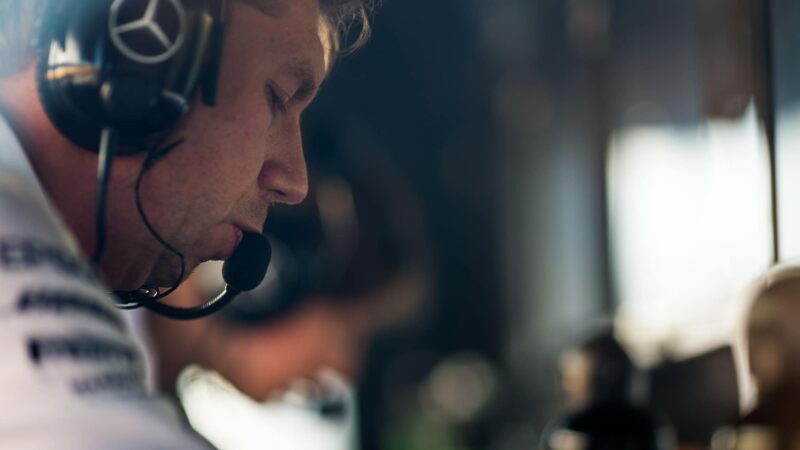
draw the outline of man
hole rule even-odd
[[[37,2],[29,0],[0,0],[0,226],[0,419],[0,448],[197,448],[197,444],[146,391],[142,376],[145,364],[139,347],[133,342],[107,291],[137,289],[143,286],[172,286],[180,273],[180,262],[150,231],[137,211],[135,186],[145,155],[116,157],[108,189],[105,250],[97,277],[85,261],[98,245],[95,224],[97,155],[80,148],[56,130],[41,105],[36,91],[34,55],[29,48]],[[336,45],[332,38],[343,14],[357,13],[363,6],[355,0],[244,0],[230,2],[215,108],[194,99],[188,114],[166,139],[183,139],[183,143],[152,167],[141,182],[141,205],[160,237],[184,254],[187,273],[202,261],[229,257],[245,232],[260,232],[271,203],[299,203],[306,195],[307,176],[302,152],[299,124],[300,114],[316,94]]]

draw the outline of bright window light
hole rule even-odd
[[[765,142],[752,107],[738,120],[710,120],[696,126],[633,126],[621,129],[611,138],[608,165],[609,213],[612,255],[618,299],[617,325],[621,337],[643,364],[655,363],[667,354],[672,357],[690,356],[732,342],[743,312],[743,297],[749,284],[769,266],[772,256],[768,159]]]

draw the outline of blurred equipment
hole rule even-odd
[[[683,446],[707,446],[715,429],[727,423],[739,413],[739,394],[733,353],[730,347],[723,347],[691,358],[678,361],[667,361],[652,369],[650,375],[651,402],[654,408],[666,415],[674,428],[677,440]]]
[[[565,417],[557,421],[545,435],[544,448],[552,450],[654,450],[662,448],[659,444],[660,431],[656,421],[648,411],[634,404],[632,396],[635,367],[622,347],[610,332],[605,332],[589,339],[566,353],[562,359],[562,386],[569,412]]]

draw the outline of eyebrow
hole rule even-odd
[[[288,62],[282,66],[280,70],[298,81],[298,87],[293,97],[296,100],[304,101],[309,100],[314,96],[319,87],[319,83],[317,81],[316,72],[313,65],[310,60],[302,59],[295,59]]]
[[[236,0],[249,6],[268,16],[275,17],[280,17],[286,14],[289,4],[284,0]]]

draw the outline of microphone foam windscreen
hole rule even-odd
[[[223,265],[222,272],[224,281],[235,290],[242,292],[252,290],[260,284],[266,274],[271,257],[271,247],[267,238],[259,233],[245,233],[241,242],[232,255]]]

